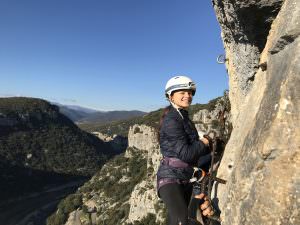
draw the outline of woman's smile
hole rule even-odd
[[[193,98],[192,91],[190,90],[179,90],[174,92],[171,97],[171,101],[175,104],[180,108],[184,108],[185,109],[189,107],[192,101],[192,96]]]

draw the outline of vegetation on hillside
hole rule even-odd
[[[62,225],[66,222],[69,215],[69,213],[70,213],[80,207],[82,207],[82,195],[79,193],[75,193],[77,194],[72,194],[68,196],[59,203],[57,213],[54,214],[50,216],[47,220],[47,224],[50,225]]]
[[[116,111],[98,112],[92,113],[85,117],[75,122],[82,123],[86,123],[93,124],[95,123],[100,124],[109,123],[113,121],[118,121],[128,119],[145,115],[146,113],[141,111],[134,110],[130,111]]]
[[[130,206],[128,204],[129,198],[134,188],[141,180],[146,178],[147,170],[147,162],[142,153],[138,153],[139,150],[131,150],[132,156],[127,158],[123,154],[116,156],[107,162],[103,168],[98,172],[95,175],[92,179],[81,187],[78,192],[73,195],[71,195],[66,199],[60,202],[58,210],[48,218],[47,225],[60,225],[65,223],[67,219],[67,215],[72,211],[76,209],[81,209],[83,214],[90,214],[83,203],[88,201],[93,200],[99,204],[96,210],[97,215],[100,220],[106,224],[109,225],[121,224],[128,216]],[[81,196],[84,201],[77,205],[78,201],[73,201],[74,196]],[[102,196],[100,200],[98,196]],[[130,152],[130,149],[126,150]],[[89,216],[85,217],[89,219]],[[86,224],[89,224],[88,220]]]
[[[43,174],[47,177],[64,175],[75,176],[90,176],[94,174],[113,153],[111,147],[93,135],[81,130],[69,119],[65,116],[59,113],[58,107],[50,104],[46,101],[40,99],[26,98],[0,98],[0,168],[3,169],[0,175],[1,183],[0,187],[1,191],[0,195],[9,196],[7,193],[20,193],[26,190],[17,188],[20,183],[27,179],[37,181],[28,186],[28,190],[34,186],[40,186],[45,182],[44,178],[39,176],[39,179],[34,175]]]

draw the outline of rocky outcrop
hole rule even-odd
[[[135,125],[131,127],[130,126],[128,137],[128,147],[130,148],[143,150],[147,152],[147,168],[152,167],[153,171],[157,171],[161,157],[160,152],[158,139],[157,132],[153,127],[151,127],[144,125]],[[129,156],[131,154],[128,150],[125,155]]]
[[[111,147],[115,153],[120,153],[125,151],[128,145],[128,140],[127,138],[120,135],[115,134],[111,136],[110,135],[99,132],[90,132],[93,134],[103,141],[110,145]]]
[[[234,114],[234,127],[218,172],[219,177],[227,180],[226,186],[219,185],[217,194],[221,211],[222,225],[283,224],[300,224],[299,207],[300,191],[300,130],[299,126],[300,118],[300,97],[299,93],[300,81],[300,2],[296,0],[285,0],[282,6],[282,1],[237,1],[233,2],[228,0],[221,1],[213,0],[218,18],[222,28],[222,35],[228,60],[227,64],[230,80],[230,95],[232,110]],[[255,19],[250,20],[252,14]],[[256,26],[253,21],[257,21]]]
[[[241,106],[244,102],[245,97],[251,89],[256,76],[256,73],[260,65],[259,63],[260,55],[265,45],[272,21],[274,20],[282,4],[283,0],[262,0],[250,1],[212,0],[217,17],[222,29],[222,33],[221,34],[226,54],[226,66],[230,77],[229,82],[230,91],[229,95],[232,108],[231,112],[233,117],[233,125]]]
[[[209,111],[208,109],[204,109],[200,110],[193,115],[192,119],[195,124],[197,130],[200,137],[201,137],[205,134],[214,133],[214,135],[221,138],[225,141],[227,141],[230,135],[232,127],[230,109],[230,104],[229,99],[228,92],[225,92],[224,95],[217,100],[213,110]]]
[[[158,148],[158,144],[157,133],[154,128],[144,125],[138,125],[136,124],[129,128],[128,137],[128,147],[134,147],[134,148],[147,150],[156,149]]]
[[[90,132],[99,138],[100,139],[106,142],[107,142],[111,141],[115,138],[106,134],[104,134],[100,132]]]
[[[139,151],[143,150],[146,152],[147,166],[147,178],[137,185],[134,189],[129,200],[130,209],[127,222],[133,223],[135,221],[139,221],[144,218],[150,213],[155,214],[158,221],[162,221],[162,210],[156,210],[156,206],[159,200],[156,191],[156,172],[158,168],[161,157],[160,153],[158,140],[157,133],[154,128],[144,125],[135,125],[132,127],[130,127],[128,137],[129,146],[131,149],[135,149]],[[132,152],[128,151],[127,150],[126,154],[129,158],[131,156]]]

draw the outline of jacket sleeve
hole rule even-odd
[[[186,134],[182,123],[174,118],[166,118],[163,125],[164,126],[164,130],[168,144],[168,146],[170,150],[175,151],[178,158],[183,161],[188,163],[192,163],[197,162],[198,159],[202,156],[206,154],[207,154],[207,149],[205,145],[199,140],[194,140],[190,141],[187,136],[187,134]]]

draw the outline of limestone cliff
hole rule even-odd
[[[226,147],[223,159],[218,172],[218,176],[227,180],[226,186],[219,186],[217,194],[221,211],[222,225],[283,224],[300,224],[299,210],[300,206],[300,130],[299,126],[300,118],[300,96],[299,92],[300,82],[300,0],[289,0],[281,1],[277,0],[235,1],[226,0],[222,1],[213,0],[215,10],[222,29],[222,36],[225,48],[227,60],[226,64],[230,80],[230,97],[234,124],[231,137]]]
[[[158,205],[159,201],[158,197],[156,193],[156,173],[161,157],[159,148],[159,144],[157,138],[157,133],[154,128],[148,126],[142,125],[135,125],[132,127],[130,127],[128,135],[128,145],[129,149],[135,149],[137,152],[142,150],[146,153],[147,167],[147,176],[140,183],[136,185],[130,197],[129,202],[130,208],[128,218],[126,222],[132,223],[135,221],[139,221],[143,218],[147,217],[148,214],[151,213],[156,215],[157,220],[162,222],[163,212],[162,210],[158,210],[156,205]],[[126,153],[127,157],[131,157],[133,151],[127,151]]]
[[[282,4],[283,0],[260,0],[250,1],[212,0],[216,13],[218,19],[222,29],[222,33],[221,34],[226,53],[226,65],[230,77],[229,82],[230,90],[229,94],[232,107],[231,113],[234,121],[239,111],[239,106],[244,103],[244,99],[252,87],[259,65],[260,54],[264,48],[270,27]]]

